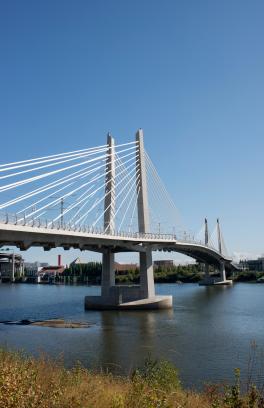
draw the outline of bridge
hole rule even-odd
[[[204,284],[227,284],[231,282],[226,279],[226,270],[232,269],[232,259],[226,251],[219,220],[217,220],[215,241],[213,234],[209,235],[207,219],[199,236],[192,234],[183,226],[177,209],[144,147],[143,131],[139,128],[134,141],[117,145],[111,134],[107,134],[107,144],[95,147],[41,157],[0,165],[0,246],[13,245],[24,251],[33,246],[39,246],[47,250],[61,246],[66,250],[74,248],[102,253],[102,279],[101,296],[85,297],[85,307],[89,309],[134,309],[167,308],[172,306],[172,296],[156,296],[154,284],[152,258],[152,251],[177,252],[191,257],[205,264],[205,275]],[[115,286],[115,272],[114,267],[115,253],[134,252],[139,253],[140,277],[140,284],[131,286]],[[220,278],[213,281],[209,274],[209,264],[220,270]]]

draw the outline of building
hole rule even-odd
[[[60,265],[56,266],[49,266],[41,268],[37,273],[41,280],[49,280],[59,276],[64,272],[65,268],[63,265]]]
[[[25,262],[24,265],[24,273],[26,278],[29,279],[36,278],[38,274],[39,271],[44,267],[46,267],[50,265],[47,263],[42,263],[35,261],[37,262]]]
[[[12,252],[10,253],[0,253],[0,279],[2,282],[6,282],[10,281],[12,282],[23,277],[24,275],[24,261],[21,255]]]
[[[114,265],[115,271],[119,274],[124,274],[130,271],[134,271],[138,269],[138,264],[134,263],[121,263],[115,262],[115,267]]]
[[[255,260],[248,260],[246,261],[247,267],[249,270],[254,271],[264,271],[264,257],[261,257]]]
[[[174,266],[173,260],[158,260],[154,261],[154,267],[155,269],[160,268],[170,268]]]
[[[47,281],[51,281],[56,279],[54,278],[61,276],[65,269],[65,266],[61,264],[61,255],[58,255],[58,265],[54,266],[48,265],[49,266],[45,266],[39,269],[37,273],[38,282],[42,281],[40,280]]]

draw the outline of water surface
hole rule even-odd
[[[0,320],[42,319],[57,318],[93,323],[89,329],[60,329],[44,327],[0,325],[0,344],[13,348],[20,348],[35,355],[42,351],[56,357],[63,355],[66,365],[71,366],[78,360],[87,367],[101,367],[110,369],[116,373],[129,373],[149,355],[170,360],[179,368],[181,379],[186,386],[200,387],[204,382],[213,381],[231,380],[234,367],[241,367],[245,373],[248,365],[251,341],[256,342],[259,348],[264,350],[264,285],[250,284],[236,284],[231,287],[200,287],[195,284],[164,284],[156,285],[157,294],[173,294],[173,310],[165,311],[111,311],[103,312],[85,311],[83,305],[85,295],[99,294],[100,287],[15,284],[1,284],[0,289]]]

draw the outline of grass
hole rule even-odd
[[[240,371],[236,370],[235,382],[233,386],[208,385],[203,392],[199,393],[182,389],[177,371],[171,363],[164,361],[155,361],[148,359],[144,362],[143,366],[135,371],[130,378],[126,377],[116,377],[110,374],[92,372],[78,365],[70,370],[65,368],[61,362],[56,362],[45,357],[35,358],[25,356],[21,353],[0,350],[0,408],[127,408],[264,408],[264,399],[252,384],[245,395],[241,395],[240,388]]]

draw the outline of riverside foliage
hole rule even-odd
[[[189,283],[196,283],[203,279],[204,275],[204,271],[203,264],[198,264],[180,265],[175,265],[167,267],[158,267],[154,268],[154,278],[156,283],[174,283],[178,282]],[[73,276],[77,277],[78,282],[84,282],[92,284],[101,284],[101,278],[102,264],[99,262],[89,262],[85,264],[76,264],[65,269],[63,275],[72,278]],[[116,271],[116,284],[139,284],[139,271],[137,267],[136,269],[130,269],[120,272]],[[237,271],[234,276],[228,275],[231,278],[236,282],[255,282],[260,278],[264,276],[264,272],[246,270],[244,271]],[[211,266],[209,273],[216,277],[219,275]]]
[[[0,350],[0,408],[264,408],[264,400],[259,391],[252,384],[245,395],[241,395],[240,388],[240,373],[237,369],[234,385],[222,387],[217,385],[211,385],[206,387],[204,392],[199,393],[192,391],[183,390],[180,383],[177,370],[169,362],[146,360],[140,369],[135,370],[130,377],[116,377],[110,374],[92,372],[78,365],[71,369],[66,369],[61,362],[56,362],[43,357],[37,359],[30,357],[25,357],[23,354]]]
[[[201,279],[202,273],[202,269],[200,265],[196,264],[192,264],[188,265],[175,265],[167,268],[159,267],[154,269],[154,278],[157,283],[174,283],[178,281],[185,282],[197,282]],[[98,262],[90,262],[86,264],[78,264],[71,266],[64,271],[63,275],[71,277],[76,276],[79,280],[83,280],[87,279],[90,284],[101,284],[101,278],[102,264]],[[129,283],[135,284],[139,283],[139,271],[137,267],[136,269],[130,269],[120,272],[116,272],[116,284]]]

